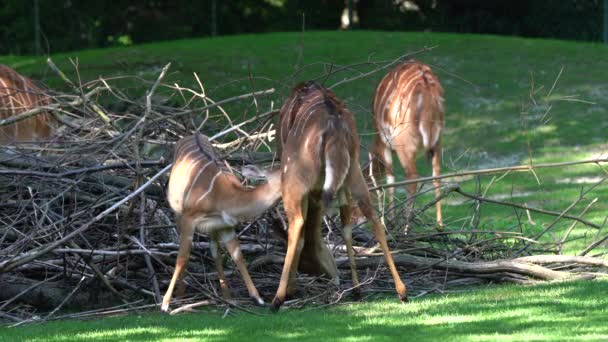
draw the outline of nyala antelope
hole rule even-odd
[[[406,300],[406,288],[401,280],[390,253],[383,228],[371,205],[369,192],[359,164],[359,142],[353,116],[331,91],[313,82],[307,82],[295,87],[280,111],[280,123],[278,135],[281,147],[282,196],[288,223],[288,246],[279,286],[271,308],[277,311],[285,299],[290,285],[300,262],[307,262],[314,273],[324,273],[337,281],[338,274],[335,262],[322,237],[321,222],[324,207],[328,207],[336,195],[340,200],[340,216],[344,227],[342,232],[347,247],[353,286],[359,285],[352,244],[351,201],[355,201],[363,214],[371,223],[375,237],[384,253],[386,261],[394,280],[397,292],[401,300]]]
[[[230,296],[223,270],[219,242],[223,243],[234,261],[245,283],[250,296],[256,304],[265,305],[248,272],[234,228],[240,222],[254,218],[276,204],[280,198],[281,191],[280,184],[281,179],[280,170],[263,172],[255,167],[243,168],[243,174],[247,177],[265,177],[267,182],[254,188],[245,188],[238,179],[222,165],[207,137],[198,134],[180,139],[174,150],[174,160],[168,187],[168,202],[175,213],[180,234],[179,250],[174,273],[162,303],[161,309],[167,312],[176,281],[180,281],[178,294],[182,295],[184,290],[183,275],[190,255],[194,231],[209,234],[211,238],[210,249],[215,262],[223,295],[227,300]]]
[[[428,157],[432,162],[433,177],[440,174],[441,141],[441,134],[444,127],[444,105],[443,90],[438,79],[427,65],[413,60],[409,60],[400,64],[382,78],[377,87],[372,106],[375,127],[378,133],[375,139],[371,152],[371,165],[373,177],[380,177],[386,172],[386,179],[389,184],[395,181],[392,160],[392,152],[395,151],[406,174],[406,179],[413,179],[418,177],[415,162],[415,155],[420,148],[424,148]],[[439,225],[443,225],[440,201],[436,201],[436,220]],[[389,208],[393,207],[394,188],[390,187],[388,191]],[[409,195],[413,195],[416,191],[416,184],[412,183],[407,186]],[[440,196],[439,181],[435,179],[434,184],[436,197]],[[411,213],[411,208],[413,200],[409,201],[408,220]]]
[[[50,104],[50,99],[39,86],[35,84],[28,78],[21,75],[14,70],[4,65],[0,65],[0,120],[14,116],[34,108]],[[0,145],[11,144],[17,142],[31,142],[48,140],[54,132],[56,124],[56,120],[50,113],[44,112],[31,117],[8,125],[0,126]]]

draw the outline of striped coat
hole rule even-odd
[[[175,146],[173,164],[168,187],[168,202],[175,213],[180,234],[180,244],[174,273],[162,303],[161,310],[168,311],[175,284],[180,280],[179,293],[184,291],[183,273],[187,265],[191,250],[194,232],[209,234],[211,238],[210,249],[214,258],[222,292],[225,299],[230,299],[230,294],[223,271],[220,243],[224,245],[237,266],[251,298],[258,304],[263,305],[263,301],[254,285],[248,272],[234,228],[238,223],[258,216],[278,202],[280,198],[280,170],[275,170],[255,175],[264,177],[269,181],[254,188],[245,188],[235,176],[225,168],[216,155],[212,146],[207,137],[197,134],[182,138]]]
[[[372,170],[371,174],[377,182],[381,176],[386,173],[387,183],[393,183],[395,179],[392,160],[392,151],[396,153],[408,179],[413,179],[418,177],[415,161],[416,152],[420,149],[424,149],[433,166],[433,176],[440,175],[441,135],[444,128],[444,106],[443,89],[438,79],[429,66],[414,60],[409,60],[398,65],[386,75],[381,80],[377,87],[372,106],[375,128],[378,133],[371,151],[372,159]],[[436,205],[437,223],[442,226],[441,204],[439,200]],[[393,206],[394,188],[389,188],[388,192],[389,206]],[[416,183],[410,183],[408,187],[409,194],[414,194],[416,190]],[[434,181],[435,193],[438,198],[440,194],[439,181]],[[409,218],[414,201],[410,201],[408,217]]]
[[[352,245],[351,202],[356,202],[362,212],[370,221],[377,239],[381,246],[401,300],[406,298],[406,289],[399,276],[387,245],[384,230],[371,205],[369,194],[359,163],[359,141],[356,131],[354,117],[331,91],[314,82],[306,82],[295,87],[281,109],[278,135],[281,147],[282,195],[288,222],[288,245],[279,287],[272,304],[272,309],[276,310],[283,304],[288,292],[288,283],[293,286],[295,272],[301,264],[302,271],[314,274],[324,274],[339,283],[336,263],[323,238],[321,222],[323,215],[323,208],[328,206],[335,196],[339,198],[340,215],[343,226],[342,230],[349,258],[353,286],[359,285]]]
[[[21,75],[12,69],[4,65],[0,65],[0,120],[14,116],[39,106],[44,106],[50,104],[50,97],[30,79]],[[48,140],[54,132],[56,121],[54,117],[49,113],[44,112],[42,113],[6,126],[0,126],[0,144],[9,144],[15,142],[27,142]]]

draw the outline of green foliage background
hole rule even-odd
[[[345,7],[345,0],[206,0],[196,1],[174,0],[141,0],[137,1],[117,0],[82,1],[66,0],[38,0],[40,17],[41,51],[46,53],[174,39],[199,37],[212,35],[214,21],[218,35],[280,31],[299,31],[304,24],[307,30],[339,29],[341,14]],[[355,27],[364,29],[434,31],[470,33],[485,33],[594,41],[600,41],[602,34],[602,0],[568,0],[562,1],[540,0],[531,1],[521,0],[360,0],[353,2],[359,19]],[[0,3],[0,54],[31,54],[35,52],[34,0],[5,0]],[[404,10],[406,3],[415,5],[418,10]],[[214,2],[216,10],[215,22],[211,14]]]

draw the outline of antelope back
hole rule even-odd
[[[303,152],[312,157],[314,161],[322,161],[323,154],[328,143],[333,140],[342,140],[343,144],[349,146],[349,152],[351,158],[358,159],[358,148],[350,148],[359,146],[358,136],[356,134],[355,124],[353,116],[336,96],[329,90],[314,82],[306,82],[300,84],[293,89],[289,97],[280,110],[279,140],[282,147],[282,162],[287,161],[283,157],[293,159],[296,152]]]
[[[178,214],[182,214],[193,210],[202,211],[210,211],[214,208],[211,200],[217,191],[216,184],[223,174],[227,177],[235,177],[229,173],[224,173],[225,168],[215,152],[213,147],[206,136],[199,134],[185,137],[178,141],[174,149],[174,154],[173,165],[170,177],[168,191],[168,201],[172,209]]]
[[[21,75],[12,69],[4,65],[0,65],[0,119],[5,119],[19,114],[36,107],[50,104],[50,98],[41,88],[36,85],[28,78]],[[56,124],[54,117],[49,113],[44,112],[42,113],[6,126],[0,126],[0,144],[44,140],[48,140],[54,132],[54,128]]]
[[[376,128],[387,144],[392,145],[408,143],[408,141],[395,141],[395,139],[415,139],[422,142],[423,146],[428,150],[434,148],[438,142],[444,125],[444,107],[443,90],[438,79],[429,66],[414,60],[410,60],[400,64],[387,74],[383,78],[378,85],[372,106]]]

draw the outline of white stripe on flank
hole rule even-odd
[[[181,156],[177,159],[180,161],[190,160],[191,159],[190,157],[193,153],[198,152],[198,147],[196,146],[188,146],[193,149],[189,151],[183,156]],[[197,160],[195,161],[201,161],[199,160],[201,159]]]
[[[185,203],[188,203],[189,201],[190,196],[193,189],[196,186],[196,182],[200,176],[204,171],[213,161],[210,161],[208,162],[200,168],[196,175],[190,183],[190,185],[184,200]]]
[[[25,78],[21,75],[19,75],[23,83],[23,87],[25,92],[26,98],[27,96],[27,101],[29,101],[29,104],[32,105],[32,104],[37,101],[32,101],[31,98],[30,93],[32,90],[32,88],[27,87],[28,83]]]
[[[420,73],[417,74],[419,75],[415,75],[406,81],[406,83],[401,88],[399,99],[403,102],[399,103],[401,104],[405,103],[407,109],[409,109],[413,90],[414,86],[410,86],[413,82],[417,82],[419,79]],[[414,121],[409,119],[409,111],[405,112],[403,123],[404,122]],[[399,110],[396,117],[394,118],[398,118],[401,111],[402,106],[400,106]],[[405,101],[403,101],[404,96],[407,96]],[[393,121],[398,122],[398,119]]]
[[[206,192],[200,197],[199,198],[196,203],[197,204],[201,201],[205,199],[207,195],[209,195],[212,191],[214,187],[214,184],[218,176],[222,175],[222,171],[218,171],[217,173],[212,179]]]
[[[308,115],[305,120],[300,120],[301,123],[300,128],[300,134],[304,134],[303,133],[306,127],[308,121],[312,115],[313,111],[315,111],[316,110],[311,107],[318,105],[320,101],[318,102],[311,103],[309,107],[308,108]],[[295,134],[298,134],[296,129],[295,131],[294,129]]]

